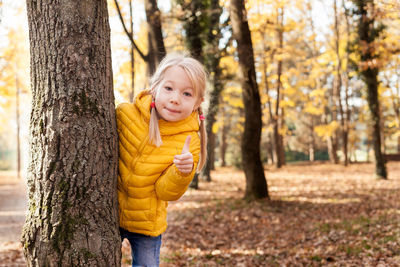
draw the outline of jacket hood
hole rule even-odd
[[[166,121],[163,119],[159,119],[158,122],[161,135],[172,135],[180,133],[187,131],[199,131],[199,127],[198,112],[194,111],[189,117],[180,121],[174,122]],[[148,90],[144,90],[136,96],[134,104],[138,109],[147,123],[150,121],[150,113],[151,109],[150,106],[152,99],[152,95]]]

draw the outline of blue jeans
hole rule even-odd
[[[161,235],[154,237],[141,234],[135,233],[130,232],[122,228],[120,228],[121,241],[125,238],[127,238],[131,246],[132,256],[132,267],[137,267],[141,266],[150,267],[159,267],[159,261],[161,242]]]

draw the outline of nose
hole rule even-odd
[[[179,92],[175,91],[175,93],[174,91],[170,98],[170,102],[174,104],[179,104],[180,102],[180,97]]]

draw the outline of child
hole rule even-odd
[[[202,65],[195,59],[179,55],[168,55],[161,62],[150,82],[150,89],[142,92],[136,97],[134,104],[124,103],[118,106],[116,111],[119,140],[119,164],[118,187],[119,213],[121,238],[129,240],[132,250],[132,266],[158,266],[161,242],[161,235],[166,229],[166,209],[169,201],[177,200],[184,194],[196,171],[200,171],[205,162],[206,154],[206,137],[204,119],[200,105],[204,99],[206,84],[206,73]]]

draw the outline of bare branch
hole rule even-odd
[[[138,47],[135,42],[133,38],[133,36],[132,32],[128,31],[121,13],[121,11],[117,0],[114,0],[114,2],[116,6],[121,23],[126,34],[130,40],[136,50],[144,61],[148,62],[149,58],[148,55],[144,55],[140,49]]]

